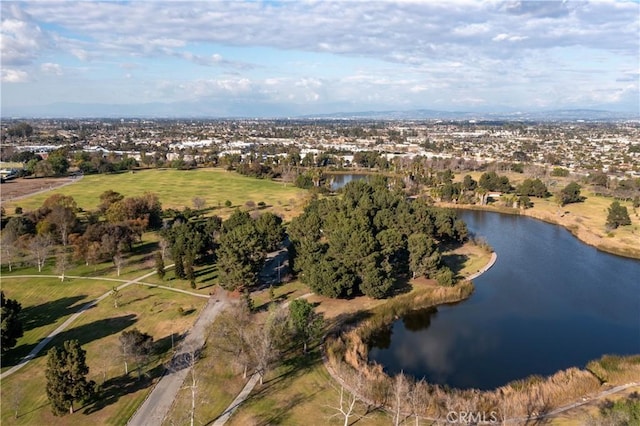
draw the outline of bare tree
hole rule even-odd
[[[415,420],[415,425],[418,426],[421,412],[429,413],[430,400],[428,392],[428,388],[426,383],[423,379],[418,382],[414,382],[410,389],[409,396],[409,402],[411,406],[411,410]]]
[[[60,276],[61,282],[64,282],[65,274],[68,269],[70,265],[69,254],[63,247],[58,253],[56,257],[56,271]]]
[[[191,403],[189,415],[190,421],[190,426],[194,426],[196,407],[196,401],[198,378],[197,380],[196,363],[198,358],[198,354],[199,350],[195,344],[185,346],[184,351],[185,361],[190,371],[190,383],[185,387],[190,390],[191,396]]]
[[[205,206],[206,205],[206,201],[204,198],[200,197],[194,197],[192,200],[193,205],[195,209],[200,210],[202,210]]]
[[[114,304],[114,308],[119,308],[119,300],[122,296],[118,287],[114,286],[111,292],[110,291],[110,295],[112,299]]]
[[[361,371],[360,370],[350,383],[352,387],[352,391],[345,389],[345,385],[341,381],[339,390],[332,382],[331,385],[338,393],[339,397],[337,403],[325,406],[337,412],[328,418],[340,417],[344,419],[344,426],[348,426],[351,418],[355,416],[361,419],[367,416],[365,415],[360,415],[355,412],[358,399],[357,395],[363,388],[365,380]]]
[[[271,368],[275,360],[278,358],[279,352],[276,345],[276,339],[274,327],[274,322],[268,321],[262,325],[256,325],[249,330],[249,338],[247,342],[250,346],[258,375],[260,379],[261,386],[265,376]]]
[[[230,307],[220,314],[212,326],[209,332],[211,337],[209,340],[217,349],[232,355],[232,359],[238,364],[241,369],[244,378],[246,379],[248,370],[253,363],[253,358],[249,343],[248,343],[251,338],[250,328],[252,323],[252,318],[250,313],[245,304],[235,304]]]
[[[43,235],[37,235],[29,241],[28,246],[33,256],[33,260],[34,260],[39,272],[41,272],[44,265],[46,261],[52,246],[52,242],[50,236],[47,234]]]
[[[165,262],[167,259],[168,248],[170,247],[170,243],[166,240],[167,239],[161,238],[159,242],[159,246],[161,250],[162,258]]]
[[[393,408],[393,422],[395,426],[399,426],[404,418],[405,417],[404,412],[406,409],[407,402],[409,398],[410,385],[406,376],[401,372],[395,376],[392,390],[393,394],[391,403]]]
[[[345,390],[343,385],[341,385],[339,395],[339,401],[337,406],[329,407],[339,411],[331,417],[344,416],[344,426],[348,426],[350,418],[353,414],[357,400],[356,396],[348,392],[345,398]]]
[[[113,256],[113,262],[117,272],[117,276],[120,276],[121,271],[124,266],[126,262],[126,260],[122,254],[118,252]]]
[[[20,251],[19,250],[18,241],[17,237],[13,234],[3,231],[1,243],[2,253],[2,258],[7,264],[10,273],[12,270],[12,266]]]
[[[18,420],[19,414],[19,410],[21,405],[24,398],[25,391],[23,386],[18,385],[14,385],[11,389],[8,390],[9,400],[11,410],[14,412],[14,418]]]
[[[73,208],[60,205],[54,205],[50,213],[46,219],[56,226],[56,228],[60,234],[61,241],[65,248],[68,243],[68,235],[75,225],[77,220],[75,212]]]

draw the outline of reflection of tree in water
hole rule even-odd
[[[431,322],[432,317],[437,314],[437,309],[433,307],[412,311],[403,316],[402,320],[406,330],[415,332],[424,329],[428,328]]]
[[[371,335],[370,340],[370,347],[374,348],[383,349],[388,349],[391,343],[392,329],[392,324],[382,327]]]
[[[437,309],[433,307],[412,311],[404,315],[402,319],[405,329],[413,332],[428,328],[431,322],[432,317],[437,314]],[[391,339],[393,332],[393,327],[394,323],[382,327],[371,335],[369,342],[370,342],[370,348],[387,349],[391,346]]]

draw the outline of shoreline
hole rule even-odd
[[[462,210],[495,212],[512,215],[529,217],[547,223],[559,226],[565,229],[581,242],[598,250],[610,254],[631,259],[640,260],[640,250],[634,247],[629,247],[621,248],[609,246],[600,242],[595,242],[590,239],[596,239],[601,240],[602,238],[587,229],[582,229],[567,225],[547,215],[541,214],[533,208],[524,210],[495,206],[485,206],[448,203],[439,202],[435,204],[437,206]]]
[[[492,251],[491,256],[488,263],[482,268],[477,272],[464,279],[470,281],[480,276],[486,272],[492,267],[493,267],[497,260],[497,255],[495,251]]]

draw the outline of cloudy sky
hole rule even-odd
[[[159,110],[190,114],[278,116],[353,111],[430,109],[452,111],[528,111],[583,108],[638,112],[640,68],[640,3],[636,1],[312,1],[103,2],[39,1],[13,2],[1,1],[2,115],[62,113],[76,104],[86,104],[86,111],[109,110],[101,105],[120,105],[126,112],[152,113]]]

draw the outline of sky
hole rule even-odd
[[[285,116],[339,112],[429,109],[445,111],[509,112],[566,109],[598,109],[640,114],[640,2],[636,1],[306,1],[169,1],[75,2],[35,1],[1,1],[1,116],[21,115],[108,114],[114,111],[135,115]]]

